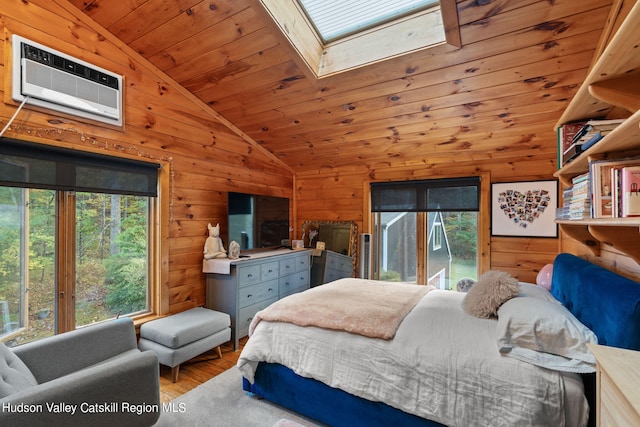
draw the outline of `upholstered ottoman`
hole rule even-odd
[[[230,340],[231,336],[230,321],[230,315],[200,307],[198,307],[173,315],[145,323],[140,327],[140,338],[137,345],[142,350],[151,350],[156,353],[160,364],[172,367],[173,382],[177,382],[180,364],[201,354],[217,346],[218,356],[222,357],[220,345]]]

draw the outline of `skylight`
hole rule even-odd
[[[265,16],[270,17],[295,51],[300,65],[314,77],[319,79],[426,49],[444,45],[462,47],[456,0],[255,0],[264,7]]]
[[[297,0],[300,4],[325,44],[351,34],[377,26],[420,10],[437,5],[440,1],[434,0],[320,0]]]

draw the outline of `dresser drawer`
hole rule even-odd
[[[261,281],[267,281],[271,280],[276,279],[280,276],[279,271],[279,261],[266,262],[268,263],[261,264]]]
[[[278,288],[279,284],[277,280],[271,280],[273,281],[262,282],[252,285],[243,287],[239,289],[239,307],[242,308],[257,303],[266,299],[274,298],[278,296],[279,289]]]
[[[238,286],[241,287],[253,284],[261,280],[261,265],[257,264],[252,265],[238,266],[237,271],[238,282]]]
[[[305,255],[301,255],[295,256],[294,260],[295,264],[295,271],[298,272],[304,271],[308,271],[310,267],[310,261],[309,254],[303,254]]]
[[[342,257],[338,258],[333,256],[327,256],[327,269],[329,269],[341,272],[347,272],[351,273],[352,269],[352,263],[350,259],[346,259]]]
[[[296,272],[296,258],[292,257],[286,257],[285,259],[280,261],[279,264],[279,272],[281,277],[287,276]]]
[[[237,321],[237,329],[238,337],[243,337],[248,335],[249,328],[250,324],[254,317],[257,312],[264,309],[279,299],[275,296],[274,298],[263,301],[240,309]]]
[[[279,298],[282,298],[288,295],[308,289],[309,285],[309,271],[303,271],[284,277],[280,278],[279,285]]]
[[[331,282],[342,278],[351,277],[351,272],[346,272],[332,269],[328,269],[325,273],[325,278],[324,276],[325,283]]]

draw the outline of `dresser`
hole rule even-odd
[[[206,307],[213,310],[229,314],[231,318],[231,338],[234,344],[234,350],[238,349],[239,339],[248,335],[249,326],[256,313],[278,300],[288,295],[308,289],[310,285],[310,250],[293,251],[288,250],[258,253],[249,257],[236,260],[214,260],[204,261],[203,270],[206,274]]]
[[[597,421],[597,427],[613,427],[640,426],[640,352],[605,346],[588,344],[597,361],[596,375]]]
[[[315,252],[312,257],[311,282],[311,287],[316,286],[342,278],[348,277],[352,277],[353,271],[353,259],[349,256],[340,254],[329,250],[322,250],[320,254],[316,255]]]

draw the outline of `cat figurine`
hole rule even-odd
[[[209,222],[208,226],[209,236],[206,240],[204,248],[204,259],[225,258],[227,257],[227,253],[223,245],[222,239],[219,237],[220,227],[218,223],[214,228]]]

